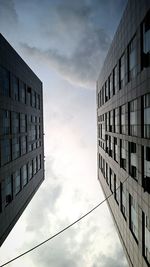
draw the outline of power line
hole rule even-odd
[[[20,254],[17,256],[6,262],[0,266],[1,267],[5,266],[10,263],[18,259],[34,250],[51,240],[65,231],[83,219],[95,210],[111,197],[114,194],[112,193],[108,196],[102,201],[89,211],[80,217],[72,223],[67,226],[52,236],[35,246],[21,254]],[[129,177],[128,175],[127,178],[122,182],[124,183]],[[115,191],[117,191],[120,187],[121,186],[118,186]]]

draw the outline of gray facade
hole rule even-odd
[[[41,184],[44,179],[44,154],[43,131],[43,106],[42,83],[39,79],[4,38],[0,33],[0,245],[2,244],[26,207]]]
[[[150,1],[142,0],[129,0],[109,50],[99,77],[97,83],[97,147],[98,169],[98,178],[104,192],[105,196],[111,195],[108,200],[108,205],[130,266],[135,267],[150,267]]]

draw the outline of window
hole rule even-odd
[[[138,206],[134,198],[129,194],[129,221],[130,229],[136,241],[137,243],[138,241]]]
[[[112,132],[113,130],[113,111],[112,109],[109,113],[109,131]]]
[[[20,155],[20,142],[18,136],[17,138],[13,138],[12,141],[12,156],[13,160],[19,157]]]
[[[112,157],[113,153],[113,137],[112,136],[108,136],[109,140],[109,156]]]
[[[108,80],[105,82],[105,101],[106,103],[109,99],[109,93]]]
[[[118,146],[117,139],[118,138],[114,137],[114,159],[117,163],[118,162],[118,158],[119,154],[118,156],[119,151]]]
[[[144,167],[143,183],[144,191],[148,192],[149,194],[150,192],[150,147],[148,147],[144,146],[144,158],[142,154],[142,158],[144,161],[143,167]]]
[[[125,105],[124,105],[120,107],[120,122],[121,120],[120,127],[120,131],[122,134],[126,134],[126,130],[125,119]]]
[[[33,176],[33,171],[32,162],[31,160],[28,164],[28,176],[30,180]]]
[[[27,151],[27,137],[26,136],[22,136],[21,139],[21,155],[25,154]]]
[[[12,201],[13,197],[13,178],[11,175],[6,178],[5,179],[5,205],[7,205]]]
[[[109,184],[108,177],[108,163],[106,161],[105,168],[105,176],[107,184]]]
[[[111,168],[109,168],[109,183],[111,192],[113,192],[114,185],[113,172]]]
[[[23,187],[27,184],[28,180],[28,175],[27,168],[27,164],[26,164],[22,166],[21,171],[22,181],[22,185]]]
[[[12,133],[14,134],[19,133],[19,113],[16,112],[12,112]]]
[[[20,91],[20,101],[24,104],[26,104],[26,86],[21,80],[20,83],[20,89],[19,87]]]
[[[28,86],[27,91],[27,101],[28,105],[32,106],[32,102],[31,91],[32,91],[30,86],[29,88]]]
[[[115,108],[117,109],[114,109],[114,131],[115,133],[119,133],[119,108]]]
[[[4,68],[1,66],[0,67],[0,94],[4,96],[9,97],[10,95],[10,76],[9,71]]]
[[[126,170],[127,158],[126,154],[127,148],[127,141],[126,141],[122,139],[120,141],[120,166],[124,169]]]
[[[109,79],[109,87],[110,95],[110,99],[113,95],[113,74],[110,74]]]
[[[36,94],[33,90],[32,95],[32,107],[35,108],[36,106]]]
[[[20,132],[23,133],[27,131],[27,116],[24,114],[20,114]]]
[[[122,55],[122,56],[119,61],[119,89],[122,89],[124,87],[125,83],[125,55]]]
[[[20,192],[21,188],[21,179],[20,170],[18,170],[14,173],[13,177],[14,175],[15,189],[15,193],[16,195]]]
[[[108,135],[105,135],[105,149],[106,153],[109,153],[109,140]]]
[[[142,211],[142,216],[143,232],[143,255],[147,263],[150,264],[150,218],[148,218],[148,216],[143,212]]]
[[[35,175],[37,171],[37,162],[35,157],[33,160],[33,175]]]
[[[137,125],[138,127],[137,116],[137,99],[132,101],[129,104],[129,134],[133,136],[137,136],[138,132],[137,128],[138,129]]]
[[[142,25],[142,68],[145,67],[146,67],[150,66],[150,19],[149,21],[150,16],[150,12],[149,10],[147,14]]]
[[[39,110],[40,108],[40,95],[37,95],[37,104],[36,106]]]
[[[40,170],[41,168],[41,155],[40,153],[37,157],[37,170]]]
[[[137,151],[136,144],[132,142],[129,142],[129,173],[133,178],[137,180],[138,179],[137,174]]]
[[[150,138],[150,94],[146,94],[145,96],[144,94],[144,138]]]
[[[11,143],[10,139],[4,138],[6,139],[2,139],[1,142],[1,166],[5,165],[7,163],[11,160]]]
[[[126,219],[127,206],[126,208],[127,203],[126,198],[126,189],[124,184],[122,183],[120,183],[120,195],[121,209],[122,213]]]
[[[116,94],[117,90],[117,65],[113,70],[113,95]]]
[[[137,62],[136,51],[136,37],[134,37],[131,41],[128,47],[128,81],[131,81],[136,75],[136,67],[137,63],[136,60]]]
[[[13,76],[12,79],[12,95],[14,100],[18,101],[19,99],[19,81],[17,77]]]
[[[119,205],[120,194],[119,183],[117,178],[115,174],[114,175],[114,196],[117,203]]]
[[[2,134],[5,135],[10,134],[10,111],[6,110],[1,110],[2,122],[2,127],[1,131],[2,129]]]

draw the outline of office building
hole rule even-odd
[[[44,179],[44,155],[43,132],[43,106],[42,83],[39,79],[4,38],[0,33],[0,245],[2,244],[39,187]]]
[[[150,1],[144,0],[129,0],[107,55],[102,69],[97,82],[97,128],[98,174],[98,178],[105,196],[112,195],[108,200],[108,205],[130,266],[135,267],[150,267]]]

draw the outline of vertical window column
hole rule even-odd
[[[142,215],[143,221],[142,219],[143,229],[143,255],[147,263],[150,265],[150,218],[148,218],[148,217],[143,211]]]
[[[129,104],[129,134],[132,136],[137,136],[138,134],[138,130],[137,132],[138,127],[136,126],[138,126],[137,111],[137,99],[132,101]]]
[[[144,94],[144,138],[150,138],[150,94],[146,94],[145,96]]]
[[[138,206],[134,198],[129,194],[129,219],[130,229],[136,241],[137,243],[138,241]]]
[[[137,151],[136,144],[132,142],[129,142],[129,172],[132,177],[136,180],[138,179],[137,174]]]

